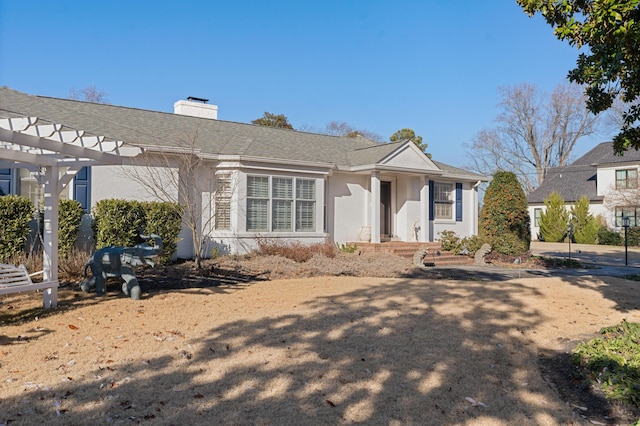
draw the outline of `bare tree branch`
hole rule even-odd
[[[598,118],[590,113],[586,108],[584,97],[580,86],[563,84],[557,86],[550,95],[540,93],[534,85],[524,83],[518,86],[500,88],[502,99],[500,106],[501,110],[496,119],[497,127],[480,131],[474,138],[471,145],[465,144],[468,158],[471,162],[470,168],[484,174],[492,174],[499,170],[511,171],[516,174],[526,192],[530,192],[542,183],[548,172],[553,167],[565,165],[570,161],[573,149],[580,138],[594,134],[598,124]]]

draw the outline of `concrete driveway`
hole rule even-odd
[[[511,268],[498,267],[490,265],[484,266],[471,265],[457,266],[443,266],[437,267],[438,271],[445,276],[449,274],[453,277],[460,276],[477,280],[490,281],[502,281],[517,278],[534,277],[593,276],[603,276],[620,277],[640,274],[640,247],[627,247],[627,265],[625,265],[625,247],[597,245],[572,244],[570,249],[568,243],[549,243],[536,241],[531,243],[531,250],[534,255],[561,260],[572,258],[579,261],[585,268],[565,268],[533,269],[515,266]]]
[[[562,259],[575,259],[586,265],[603,266],[629,267],[640,268],[640,247],[628,247],[626,255],[626,265],[625,262],[625,247],[614,246],[598,245],[559,243],[551,243],[535,241],[531,243],[531,250],[534,255]]]

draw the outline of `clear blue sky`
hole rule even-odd
[[[107,93],[111,104],[171,112],[175,101],[191,96],[202,97],[219,106],[219,119],[247,123],[267,112],[286,115],[294,127],[322,127],[334,119],[382,135],[386,140],[397,130],[407,126],[423,137],[434,159],[462,168],[467,162],[461,147],[483,128],[492,127],[500,100],[498,88],[528,82],[547,92],[565,80],[568,70],[574,66],[578,52],[553,36],[551,28],[538,16],[530,19],[513,0],[412,1],[400,0],[251,1],[247,0],[192,1],[46,0],[30,1],[0,0],[0,84],[27,93],[66,98],[72,89],[94,86]],[[575,152],[582,155],[603,137],[581,142]]]

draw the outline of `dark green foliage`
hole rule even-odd
[[[165,202],[148,202],[143,204],[145,215],[146,224],[145,231],[145,235],[156,234],[162,237],[164,249],[161,258],[161,263],[168,263],[177,250],[178,236],[181,230],[183,210],[182,206],[173,203]]]
[[[564,200],[560,194],[554,191],[550,195],[544,202],[547,210],[542,211],[539,222],[540,232],[545,242],[562,242],[566,236],[569,224],[569,213],[566,209]]]
[[[24,251],[27,239],[30,232],[29,223],[32,220],[34,208],[29,198],[12,195],[0,196],[0,262],[6,262],[11,257]]]
[[[272,127],[282,129],[294,130],[293,126],[289,122],[287,117],[283,114],[277,115],[269,112],[265,112],[263,116],[250,122],[253,124],[269,127]]]
[[[601,245],[608,245],[619,246],[623,244],[623,237],[620,233],[610,229],[604,226],[598,230],[597,237],[597,243]]]
[[[466,251],[467,252],[474,253],[478,251],[485,242],[477,235],[472,235],[472,236],[461,239],[455,251],[456,254],[461,254]]]
[[[440,242],[442,250],[454,252],[460,241],[460,240],[457,234],[454,231],[446,230],[438,233],[439,237],[438,241]]]
[[[587,342],[580,343],[573,352],[572,361],[577,365],[585,369],[588,378],[593,384],[600,384],[608,399],[621,400],[640,407],[640,324],[628,322],[624,319],[621,324],[601,329],[600,333],[603,337],[593,339]]]
[[[429,144],[423,142],[422,136],[417,136],[414,130],[407,128],[402,128],[390,136],[390,141],[395,142],[403,140],[410,140],[423,152],[431,159],[431,154],[425,152]]]
[[[623,115],[624,122],[620,133],[613,139],[614,151],[619,154],[631,148],[640,149],[640,109],[637,104],[640,94],[640,56],[637,51],[640,41],[640,12],[638,0],[587,1],[583,0],[516,0],[530,16],[539,12],[553,29],[557,38],[563,40],[580,50],[575,68],[568,73],[569,80],[584,86],[587,97],[587,108],[596,115],[611,108],[615,98],[620,98],[626,103]]]
[[[517,255],[527,252],[530,246],[530,221],[527,202],[524,192],[514,172],[499,171],[494,176],[486,191],[479,223],[479,234],[480,240],[488,242],[494,251],[504,254]]]
[[[137,201],[131,201],[119,199],[108,199],[99,201],[93,208],[94,225],[93,225],[96,248],[97,249],[109,246],[121,246],[125,247],[134,245],[140,243],[140,234],[144,234],[145,226],[145,214],[141,203]]]
[[[160,263],[168,263],[177,250],[178,236],[181,230],[183,209],[181,205],[165,202],[144,202],[112,199],[99,201],[93,209],[94,221],[93,225],[96,242],[96,249],[108,246],[118,246],[129,247],[142,242],[140,235],[158,234],[162,239],[164,248],[163,255],[160,259]]]
[[[585,244],[595,244],[600,226],[599,220],[589,213],[589,200],[587,196],[582,196],[571,209],[571,213],[573,217],[572,222],[574,225],[574,229],[573,236],[576,243]]]
[[[628,242],[627,242],[629,246],[640,246],[640,228],[636,227],[629,227],[627,231],[627,236]],[[622,232],[622,238],[624,238],[624,229]]]
[[[79,231],[82,218],[84,211],[80,203],[74,200],[62,199],[59,201],[58,226],[58,253],[61,258],[65,258],[74,246],[76,242]]]
[[[439,233],[439,241],[443,250],[452,252],[457,255],[462,254],[471,254],[479,250],[484,242],[479,236],[475,235],[461,239],[454,231],[446,230]]]

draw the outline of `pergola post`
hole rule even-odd
[[[44,243],[43,252],[43,258],[44,280],[51,281],[58,281],[58,205],[60,188],[59,187],[59,168],[56,166],[46,166],[45,171],[44,196],[44,232],[43,239]],[[44,289],[45,306],[47,303],[47,298],[54,308],[57,304],[57,289]]]

